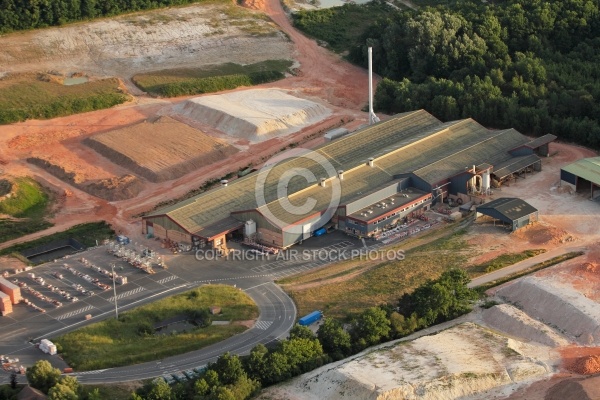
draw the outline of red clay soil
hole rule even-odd
[[[327,129],[327,125],[335,122],[331,119],[287,137],[256,144],[227,160],[189,174],[179,179],[159,184],[149,184],[136,198],[113,203],[96,198],[56,178],[43,169],[28,164],[23,160],[35,149],[43,149],[46,154],[52,154],[54,150],[67,144],[74,144],[93,134],[133,124],[155,115],[157,111],[169,104],[179,102],[182,98],[167,101],[138,97],[133,103],[105,110],[42,121],[33,120],[2,127],[3,134],[0,140],[0,160],[9,162],[3,168],[6,173],[17,176],[33,175],[54,187],[61,188],[57,192],[60,197],[67,190],[71,195],[61,200],[61,206],[51,220],[56,224],[53,228],[20,238],[0,245],[0,249],[12,244],[33,239],[68,228],[79,223],[101,220],[109,221],[119,231],[140,237],[141,231],[139,222],[132,225],[131,216],[152,208],[159,202],[181,196],[211,178],[217,178],[249,164],[258,165],[282,148],[293,142],[306,141],[304,138],[318,131]],[[290,37],[295,44],[295,57],[301,64],[298,75],[263,86],[297,90],[305,95],[319,98],[344,109],[337,109],[338,116],[351,116],[366,123],[365,115],[360,110],[366,102],[368,85],[367,72],[344,61],[338,56],[318,46],[315,41],[305,37],[292,27],[278,0],[270,0],[260,6]],[[100,156],[90,168],[110,170],[116,166]],[[311,139],[310,145],[320,144],[323,140]]]
[[[255,1],[254,5],[266,13],[288,35],[295,44],[294,57],[301,64],[298,76],[286,79],[284,86],[300,90],[307,95],[318,97],[336,106],[357,110],[362,108],[366,103],[368,96],[368,75],[367,71],[344,61],[341,57],[317,45],[315,41],[306,37],[293,27],[283,9],[280,0]],[[266,86],[282,87],[279,81]]]
[[[600,347],[580,347],[570,346],[559,349],[562,360],[561,368],[567,371],[582,375],[586,375],[600,373]]]

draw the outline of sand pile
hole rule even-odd
[[[279,90],[271,89],[252,89],[223,94],[199,97],[188,100],[175,107],[174,111],[199,122],[208,125],[234,137],[256,141],[261,141],[277,135],[282,135],[296,132],[323,119],[331,114],[330,110],[320,104],[293,96]]]
[[[551,276],[545,277],[530,276],[519,280],[498,290],[496,295],[515,305],[529,315],[557,329],[569,338],[581,344],[600,344],[600,310],[598,304],[570,286],[554,281]]]
[[[153,182],[159,182],[178,178],[190,172],[227,158],[239,150],[223,141],[210,136],[181,122],[168,117],[161,117],[154,122],[144,122],[127,127],[99,134],[85,140],[84,143],[113,162]]]
[[[594,374],[600,372],[600,356],[596,355],[590,355],[577,359],[572,365],[569,369],[574,372],[580,374]]]
[[[488,326],[514,336],[527,340],[553,347],[563,346],[570,343],[563,337],[544,324],[530,317],[522,311],[509,304],[501,304],[483,311],[482,316],[483,320]]]
[[[549,371],[544,359],[547,355],[547,347],[529,345],[504,337],[472,323],[463,323],[434,335],[421,337],[410,342],[397,342],[364,352],[355,357],[322,367],[276,387],[266,389],[259,398],[265,399],[308,400],[345,399],[354,400],[429,399],[451,399],[483,393],[494,388],[548,375]]]

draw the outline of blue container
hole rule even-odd
[[[299,319],[299,325],[306,326],[310,325],[315,322],[321,319],[322,317],[322,312],[320,311],[313,311],[313,312]]]

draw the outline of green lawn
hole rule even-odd
[[[62,356],[70,365],[78,370],[87,370],[129,365],[155,360],[195,350],[223,340],[248,328],[238,324],[202,326],[191,326],[179,332],[163,333],[154,331],[154,327],[171,318],[192,318],[197,315],[199,310],[207,311],[210,306],[220,306],[223,314],[212,316],[212,320],[235,321],[251,320],[258,317],[258,308],[244,292],[230,286],[222,285],[206,285],[188,292],[172,296],[120,314],[119,320],[112,318],[105,320],[53,339],[60,347]]]
[[[13,186],[14,192],[12,196],[0,201],[0,214],[5,214],[14,218],[0,218],[0,243],[48,228],[53,225],[45,219],[48,212],[50,201],[50,196],[37,182],[30,178],[24,177],[13,179]]]
[[[19,74],[0,79],[0,125],[30,119],[46,119],[107,108],[127,101],[129,97],[119,89],[119,81],[115,78],[106,79],[70,86],[63,85],[47,75],[25,74]]]
[[[284,74],[291,66],[293,61],[285,60],[268,60],[262,62],[246,65],[231,63],[194,69],[186,68],[165,70],[135,75],[132,79],[135,84],[143,90],[154,95],[170,97],[216,92],[236,88],[240,86],[251,86],[284,78]]]

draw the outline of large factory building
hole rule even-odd
[[[195,245],[201,243],[225,249],[227,238],[236,235],[273,247],[286,248],[311,236],[315,229],[323,225],[357,236],[370,236],[387,229],[403,218],[417,216],[433,204],[449,197],[461,203],[489,193],[492,181],[498,184],[525,170],[541,170],[541,160],[538,155],[547,156],[549,143],[556,138],[551,134],[532,140],[513,129],[489,130],[471,119],[443,123],[425,111],[419,110],[398,115],[327,143],[300,156],[286,159],[229,183],[174,205],[154,211],[143,218],[143,232],[154,236]],[[309,171],[304,176],[297,171]]]

